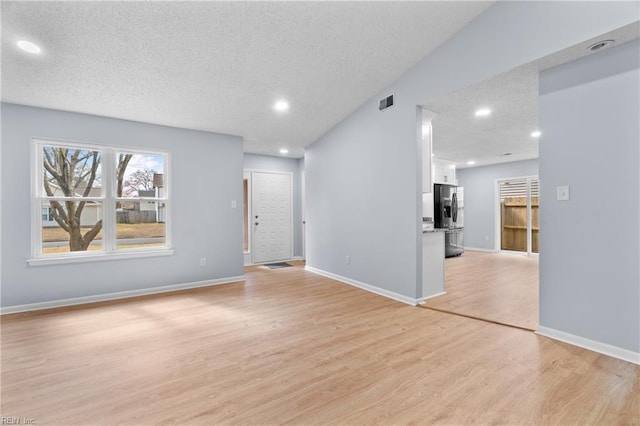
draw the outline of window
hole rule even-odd
[[[51,222],[54,220],[52,215],[52,211],[50,207],[48,206],[44,206],[46,207],[42,207],[42,218],[43,224],[47,222]]]
[[[538,214],[539,200],[539,182],[537,177],[521,178],[498,181],[500,204],[500,230],[501,250],[518,251],[530,254],[539,252],[539,218]]]
[[[33,219],[32,258],[29,262],[36,264],[66,261],[106,259],[121,256],[126,257],[165,254],[170,254],[167,175],[168,167],[168,154],[163,153],[39,140],[35,140]]]

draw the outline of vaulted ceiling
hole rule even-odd
[[[244,136],[244,152],[278,155],[279,148],[289,148],[289,156],[302,157],[306,147],[490,6],[491,2],[45,2],[20,2],[2,1],[2,101],[200,130]],[[21,39],[35,42],[43,50],[37,56],[17,49],[16,42]],[[287,112],[274,112],[273,103],[280,99],[288,100],[290,106]]]
[[[185,128],[243,136],[245,152],[272,155],[287,147],[289,157],[300,158],[308,146],[485,10],[492,2],[58,2],[2,1],[2,101]],[[477,166],[537,157],[538,141],[530,136],[537,127],[537,80],[539,71],[589,54],[586,47],[602,38],[614,39],[619,44],[640,37],[640,22],[583,42],[558,53],[430,101],[423,106],[437,115],[434,121],[434,155],[465,168],[471,159]],[[16,48],[19,40],[29,40],[41,46],[41,54],[33,55]],[[479,119],[473,116],[474,109],[484,106],[492,107],[492,116]],[[279,112],[273,109],[275,101],[288,100],[289,111]]]

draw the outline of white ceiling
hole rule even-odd
[[[473,160],[477,166],[537,158],[539,141],[544,141],[544,132],[539,140],[531,137],[531,132],[538,129],[538,72],[568,62],[593,53],[586,48],[597,41],[614,39],[616,46],[640,37],[640,21],[580,43],[531,63],[475,84],[424,104],[423,107],[436,115],[432,122],[433,130],[433,149],[434,157],[455,163],[458,168],[470,167],[466,162]],[[475,117],[474,112],[481,107],[490,107],[493,113],[487,117]]]
[[[291,157],[303,157],[303,149],[490,6],[491,2],[72,2],[14,2],[2,1],[2,101],[243,136],[245,152],[277,155],[279,148],[289,147]],[[28,39],[43,49],[42,55],[32,56],[15,48],[18,39]],[[292,106],[289,112],[277,114],[271,107],[277,98],[286,98]]]
[[[538,141],[529,135],[538,128],[538,70],[536,64],[532,63],[447,95],[424,105],[425,109],[437,114],[432,122],[433,132],[432,136],[434,157],[456,163],[456,167],[467,167],[467,161],[473,160],[478,165],[483,165],[534,158],[538,157]],[[488,107],[493,111],[489,117],[475,117],[474,112],[480,107]],[[505,153],[512,154],[505,157]]]

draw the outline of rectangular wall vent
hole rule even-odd
[[[388,96],[379,100],[379,110],[381,111],[390,107],[394,105],[394,95],[392,94]]]

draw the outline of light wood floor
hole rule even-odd
[[[445,285],[446,295],[427,300],[424,306],[505,324],[512,325],[536,331],[539,321],[538,311],[539,303],[539,285],[538,258],[512,254],[490,253],[467,251],[461,256],[445,259]]]
[[[37,425],[158,424],[324,425],[389,424],[573,424],[628,425],[640,423],[640,367],[549,339],[526,331],[405,305],[308,272],[299,267],[272,270],[256,266],[246,270],[247,282],[160,296],[30,316],[19,315],[2,317],[2,358],[1,415],[32,418]]]

